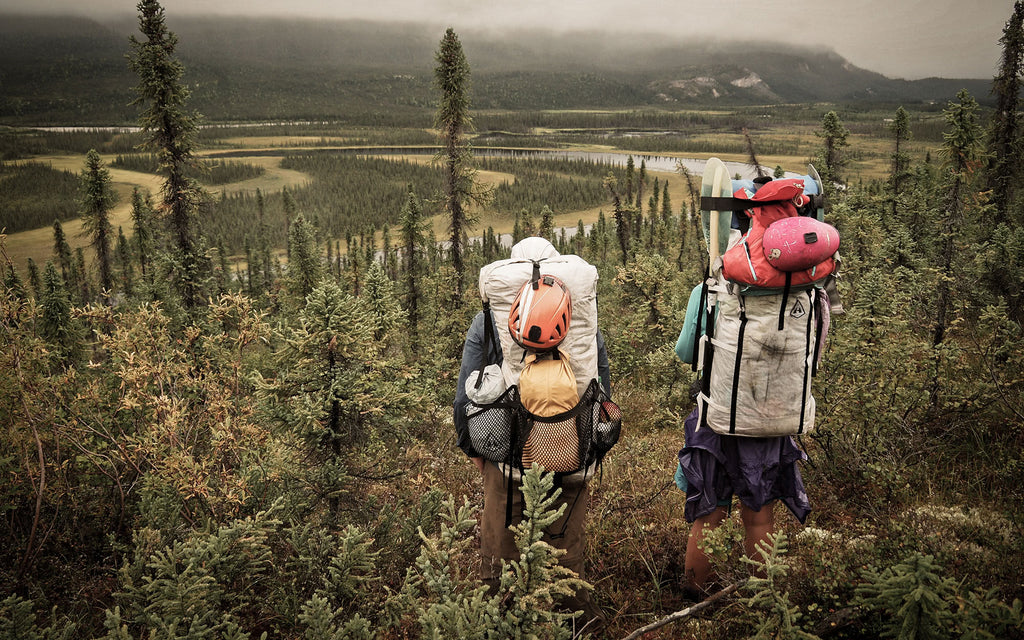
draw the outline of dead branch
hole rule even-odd
[[[748,581],[744,579],[727,587],[704,600],[685,609],[673,613],[655,622],[636,630],[624,638],[624,640],[634,640],[657,629],[690,616],[703,610],[708,608],[714,604],[732,594]]]

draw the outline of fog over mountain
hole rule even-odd
[[[551,109],[710,106],[828,102],[906,104],[943,104],[965,87],[983,103],[990,99],[991,79],[938,79],[910,81],[890,78],[854,64],[827,47],[765,42],[580,31],[560,33],[520,27],[501,30],[467,28],[459,33],[473,71],[473,106],[482,109]],[[195,107],[215,121],[297,117],[334,118],[354,113],[379,114],[401,109],[419,110],[433,103],[432,72],[435,51],[445,26],[436,23],[382,22],[263,17],[168,16],[169,27],[179,36],[178,51],[185,65]],[[0,121],[8,124],[57,122],[122,123],[135,120],[131,91],[137,82],[125,63],[129,36],[138,33],[134,16],[128,14],[100,19],[66,16],[0,15],[0,57],[3,61],[4,96],[0,96]]]
[[[172,24],[177,17],[209,14],[225,16],[362,19],[376,21],[428,22],[463,29],[538,29],[558,33],[573,31],[671,35],[678,43],[697,38],[727,43],[743,40],[770,40],[809,46],[826,46],[857,66],[895,78],[913,79],[929,77],[990,79],[996,72],[1002,28],[1011,13],[1012,3],[1007,0],[863,0],[852,2],[823,2],[819,0],[726,0],[699,3],[694,0],[641,0],[629,3],[612,0],[565,0],[553,3],[546,0],[378,0],[371,2],[308,0],[299,3],[280,0],[164,0],[163,4]],[[124,0],[0,0],[0,11],[56,14],[65,13],[107,18],[125,13],[130,4]]]

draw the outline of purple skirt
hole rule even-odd
[[[685,481],[678,484],[686,490],[685,517],[689,523],[712,512],[718,507],[730,505],[734,494],[742,504],[755,511],[760,511],[761,507],[779,498],[802,524],[812,509],[796,462],[808,459],[790,436],[757,438],[721,435],[708,428],[697,429],[698,413],[695,409],[685,420],[685,444],[679,453],[679,469]]]

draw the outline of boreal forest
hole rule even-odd
[[[375,36],[372,24],[177,19],[154,0],[141,0],[135,18],[115,23],[14,16],[0,20],[0,271],[0,639],[233,639],[571,638],[575,628],[559,598],[584,588],[606,617],[593,638],[996,639],[1024,637],[1024,114],[1024,2],[1009,6],[992,80],[893,81],[847,64],[833,53],[763,44],[703,51],[632,41],[620,58],[594,43],[534,48],[472,36],[464,50],[455,31],[404,25]],[[748,555],[738,506],[699,543],[714,576],[707,598],[687,593],[684,560],[690,530],[675,473],[701,376],[674,351],[693,289],[704,280],[710,256],[700,213],[702,171],[713,156],[725,160],[735,179],[820,173],[827,221],[841,236],[836,303],[813,384],[815,427],[797,439],[811,513],[803,524],[774,502],[775,532]],[[540,534],[553,520],[554,475],[524,472],[525,519],[513,529],[520,553],[490,592],[478,581],[481,473],[456,445],[453,405],[467,330],[481,308],[479,270],[533,235],[597,267],[598,324],[610,365],[611,396],[622,412],[621,435],[589,482],[583,583],[558,565],[559,554]],[[564,69],[542,65],[543,57],[564,55]]]

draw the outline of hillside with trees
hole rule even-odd
[[[673,353],[691,290],[704,276],[708,258],[688,172],[648,172],[645,165],[476,157],[467,143],[477,103],[474,51],[451,31],[434,33],[426,58],[396,50],[424,68],[424,105],[433,117],[433,163],[339,154],[337,138],[424,144],[422,131],[302,125],[309,148],[270,149],[307,183],[214,198],[203,166],[208,152],[240,153],[224,135],[198,126],[205,98],[184,79],[198,63],[183,56],[187,30],[169,29],[158,0],[141,0],[135,39],[121,44],[135,75],[122,86],[140,131],[14,132],[5,137],[0,175],[0,193],[32,194],[6,184],[23,170],[42,201],[66,204],[43,224],[54,249],[46,262],[13,260],[7,234],[0,237],[0,638],[233,639],[569,638],[570,626],[554,602],[575,580],[561,571],[539,531],[552,522],[553,477],[533,471],[525,476],[526,516],[515,532],[522,557],[505,568],[497,595],[488,595],[476,579],[476,514],[481,498],[479,473],[453,444],[452,404],[466,330],[480,306],[475,274],[508,250],[476,217],[513,210],[512,241],[537,234],[598,267],[599,325],[608,349],[615,402],[623,409],[623,435],[592,482],[586,580],[609,619],[607,638],[1024,638],[1024,256],[1019,93],[1024,55],[1024,2],[1016,2],[1005,28],[993,114],[966,88],[946,96],[934,119],[918,121],[897,105],[882,126],[818,106],[787,106],[781,115],[812,112],[814,149],[788,157],[810,158],[826,181],[827,221],[842,234],[841,313],[834,316],[814,386],[817,428],[800,440],[810,459],[802,467],[813,509],[805,527],[779,512],[777,532],[755,558],[744,557],[738,513],[704,538],[722,593],[694,608],[683,591],[684,499],[673,480],[696,377]],[[506,136],[542,122],[603,126],[711,117],[655,114],[549,114],[527,111],[493,116]],[[114,227],[111,155],[140,175],[156,171],[161,188],[130,192],[130,223]],[[78,174],[45,173],[28,158],[62,148],[83,158]],[[760,136],[731,126],[707,134],[754,157]],[[882,153],[885,176],[853,179],[852,160]],[[556,228],[552,219],[597,207],[592,224]],[[73,249],[63,226],[77,216],[88,243]],[[455,235],[437,236],[435,216]],[[236,181],[260,170],[234,167]],[[433,73],[458,82],[429,84]],[[72,28],[62,38],[94,37]]]

